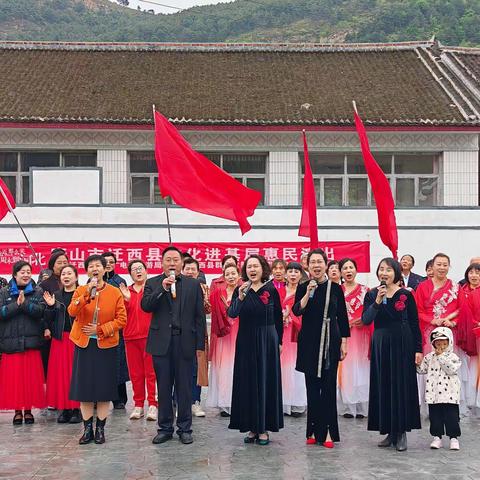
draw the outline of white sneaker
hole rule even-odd
[[[134,419],[139,419],[143,417],[144,416],[144,412],[143,408],[139,407],[134,407],[134,408],[129,418],[133,420]]]
[[[459,442],[457,438],[451,438],[450,441],[450,450],[459,450],[460,448]]]
[[[430,448],[433,449],[440,449],[442,446],[442,439],[436,436],[433,439],[433,440],[430,445]]]
[[[149,421],[157,421],[157,407],[152,405],[150,406],[149,407],[148,412],[146,418]]]
[[[200,403],[201,402],[196,401],[192,406],[192,414],[197,417],[205,417],[206,414],[205,413],[202,409]]]

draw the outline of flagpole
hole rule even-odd
[[[171,229],[169,215],[169,213],[167,199],[165,196],[164,201],[166,213],[167,227],[168,232],[169,244],[172,244]],[[155,126],[155,113],[156,109],[155,108],[155,104],[152,104],[153,116],[154,124]]]
[[[10,212],[13,216],[17,223],[23,235],[37,262],[39,267],[41,267],[40,260],[32,245],[25,232],[18,218],[14,212],[9,200],[4,191],[1,185],[0,186],[0,193],[4,200]]]

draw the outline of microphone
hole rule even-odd
[[[247,286],[244,290],[244,296],[246,296],[249,290],[250,290],[252,286],[252,282],[253,281],[249,280]]]
[[[90,297],[91,299],[95,299],[97,290],[97,284],[95,284],[92,288],[90,293]],[[96,279],[98,283],[98,274],[94,274],[92,280],[95,279]]]
[[[173,283],[170,288],[171,294],[174,299],[176,298],[176,285],[177,284]],[[169,276],[174,278],[175,280],[175,270],[170,270],[169,272]]]
[[[385,295],[382,300],[382,302],[385,306],[387,303],[387,299],[386,295]],[[386,288],[386,283],[385,281],[381,281],[380,284],[380,286],[385,286]]]
[[[318,287],[318,283],[316,281],[315,283],[315,287],[310,291],[309,295],[309,299],[312,299],[313,298],[317,287]]]

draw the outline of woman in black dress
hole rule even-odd
[[[283,410],[281,385],[280,352],[283,333],[283,320],[282,309],[278,293],[272,282],[268,282],[271,269],[263,256],[253,255],[247,258],[242,269],[242,277],[245,283],[235,289],[228,312],[230,318],[239,318],[239,328],[237,337],[234,366],[230,429],[237,429],[248,434],[244,439],[244,443],[256,443],[266,446],[269,442],[268,430],[276,432],[283,427]]]
[[[380,262],[376,274],[382,285],[369,291],[365,296],[362,322],[366,325],[374,323],[374,331],[372,341],[368,422],[368,430],[377,431],[388,436],[378,444],[379,448],[394,445],[399,452],[407,449],[406,431],[421,428],[416,371],[416,366],[422,362],[422,338],[418,322],[417,308],[411,292],[397,285],[402,278],[400,264],[392,258],[385,258]]]
[[[307,259],[311,281],[298,286],[292,311],[297,316],[302,315],[302,326],[298,337],[296,369],[305,374],[307,393],[307,443],[320,443],[329,448],[333,448],[335,442],[340,440],[338,426],[336,400],[338,362],[344,359],[347,353],[347,338],[350,334],[347,312],[343,291],[341,286],[328,280],[326,276],[327,260],[325,252],[321,249],[315,249],[309,252]],[[324,308],[328,297],[328,308]]]

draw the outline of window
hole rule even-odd
[[[158,180],[158,173],[154,155],[154,152],[129,152],[130,178],[131,204],[149,204],[164,203],[159,191]],[[245,185],[262,193],[262,199],[261,204],[263,204],[265,194],[266,176],[266,164],[267,156],[259,154],[234,154],[212,153],[202,153],[214,163],[223,169]]]
[[[217,153],[205,152],[204,155],[217,165],[246,186],[262,193],[261,201],[259,205],[265,205],[266,177],[267,154],[243,154]]]
[[[375,204],[361,153],[340,154],[336,153],[310,153],[310,159],[318,205],[323,206],[371,206]],[[434,206],[440,204],[439,193],[439,155],[414,153],[410,154],[393,154],[377,153],[373,155],[390,182],[396,205],[400,207],[415,206]],[[302,152],[300,158],[302,173],[302,188],[304,164]]]
[[[0,176],[5,182],[12,193],[18,205],[30,203],[30,178],[29,169],[32,167],[58,167],[62,168],[75,167],[94,167],[97,165],[96,152],[63,152],[53,151],[49,152],[41,151],[17,152],[0,152]]]

